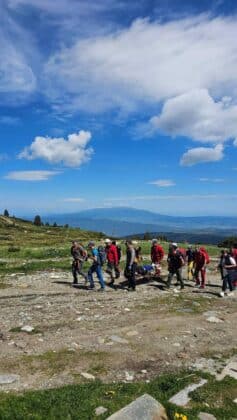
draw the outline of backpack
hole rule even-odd
[[[98,249],[98,261],[99,265],[103,266],[106,262],[107,258],[105,248],[103,246],[99,246]]]
[[[209,264],[210,263],[210,259],[209,255],[207,251],[204,247],[200,248],[200,250],[204,253],[206,262],[206,264]]]

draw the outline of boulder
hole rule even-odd
[[[201,420],[216,420],[216,417],[211,414],[203,412],[200,412],[198,416],[198,419]]]
[[[161,404],[148,394],[144,394],[144,395],[138,398],[134,401],[109,417],[107,420],[142,420],[146,419],[147,420],[168,420],[165,408]]]

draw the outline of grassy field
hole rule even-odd
[[[95,415],[95,409],[100,406],[106,407],[108,411],[103,415],[99,416],[100,419],[105,419],[110,415],[145,393],[149,394],[161,402],[167,410],[168,415],[171,420],[177,418],[177,414],[187,415],[187,420],[196,420],[199,412],[203,411],[207,411],[207,407],[206,403],[208,402],[208,412],[214,414],[218,420],[229,420],[235,417],[236,413],[236,405],[233,401],[236,389],[236,380],[227,378],[220,382],[215,381],[210,375],[201,374],[189,372],[181,372],[179,373],[162,375],[149,383],[142,382],[129,384],[130,383],[103,384],[98,381],[91,383],[80,384],[71,386],[67,386],[57,389],[32,392],[27,392],[22,395],[6,394],[0,393],[0,416],[1,420],[26,420],[30,419],[37,420],[45,419],[49,420],[63,419],[87,420],[97,418]],[[200,377],[208,377],[208,384],[192,393],[192,400],[188,407],[184,409],[176,406],[168,402],[169,398],[189,384],[200,380]]]

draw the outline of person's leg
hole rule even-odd
[[[200,284],[199,273],[199,269],[196,268],[195,271],[194,275],[196,283],[196,286],[199,286]]]
[[[131,268],[130,274],[129,277],[129,288],[132,288],[132,290],[135,290],[136,288],[135,276],[136,268],[136,264],[133,264]]]
[[[117,280],[120,276],[120,270],[118,265],[115,265],[115,277]]]
[[[73,284],[77,284],[78,283],[77,274],[77,267],[75,262],[73,262],[72,265],[72,270],[73,280]]]
[[[167,282],[167,287],[170,288],[172,280],[174,274],[175,273],[169,272]]]
[[[78,264],[78,274],[82,276],[85,280],[86,282],[88,279],[88,277],[86,273],[82,271],[83,267],[83,263],[81,262],[79,263]]]
[[[110,275],[111,279],[111,280],[109,284],[112,285],[113,285],[115,278],[114,268],[114,264],[110,262],[108,262],[107,266],[107,270],[106,270],[109,275]]]
[[[203,268],[199,271],[201,271],[201,288],[204,288],[205,286],[206,271],[206,270],[207,269]]]
[[[88,279],[90,283],[90,287],[93,288],[94,288],[94,285],[93,272],[95,272],[95,267],[96,266],[92,265],[89,270],[88,273]]]
[[[230,274],[229,273],[226,277],[228,278],[226,279],[229,287],[230,292],[233,292],[233,288],[232,279]]]
[[[102,269],[100,265],[99,264],[96,268],[96,272],[100,285],[102,289],[105,289],[105,285],[102,272]]]
[[[182,268],[179,268],[176,273],[177,279],[177,280],[180,284],[181,289],[185,288],[184,287],[184,285],[182,275]]]

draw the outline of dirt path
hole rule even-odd
[[[191,366],[202,358],[205,366],[205,359],[213,366],[213,359],[218,361],[216,368],[221,368],[225,358],[236,348],[236,296],[222,299],[218,297],[220,286],[219,276],[209,274],[209,284],[204,291],[193,289],[193,282],[187,283],[183,292],[165,291],[162,283],[152,282],[139,284],[136,293],[121,289],[115,290],[108,288],[105,293],[84,290],[83,282],[78,288],[71,288],[71,273],[42,272],[31,275],[10,275],[5,278],[6,288],[0,290],[0,344],[1,348],[0,361],[0,374],[17,374],[20,378],[11,384],[1,385],[1,390],[15,389],[16,390],[45,388],[83,381],[82,372],[86,372],[105,381],[148,379],[162,372]],[[21,331],[22,327],[28,325],[35,329],[30,333]]]

